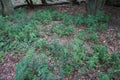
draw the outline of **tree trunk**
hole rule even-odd
[[[106,0],[106,4],[110,6],[120,7],[120,0]]]
[[[72,4],[73,5],[78,4],[80,3],[76,0],[70,0]]]
[[[2,10],[2,15],[6,15],[11,14],[15,11],[14,10],[11,0],[1,0],[1,4],[2,8],[1,6]]]
[[[105,3],[105,0],[86,0],[87,5],[86,3],[86,5],[87,13],[93,15],[95,15],[97,13],[99,13],[97,12],[102,10]]]
[[[41,0],[41,1],[43,5],[47,5],[47,4],[46,0]]]
[[[32,8],[34,8],[33,1],[31,0],[26,0],[26,1],[29,7],[30,6]]]
[[[0,15],[3,15],[4,11],[4,6],[2,0],[0,0]]]

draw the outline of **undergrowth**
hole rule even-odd
[[[93,72],[91,71],[97,70],[96,75],[100,80],[109,80],[113,79],[115,80],[119,80],[120,70],[120,55],[117,53],[110,54],[106,45],[101,43],[99,40],[99,32],[97,31],[106,31],[106,30],[108,26],[109,16],[106,15],[100,12],[95,16],[90,15],[86,16],[82,14],[78,14],[75,16],[68,14],[65,12],[60,13],[56,11],[46,10],[42,10],[27,14],[23,11],[25,10],[20,9],[13,15],[4,17],[0,16],[0,62],[2,62],[4,58],[4,52],[16,53],[24,52],[25,54],[16,65],[16,73],[15,80],[63,80],[66,78],[64,77],[69,77],[72,75],[74,75],[76,79],[82,79],[82,77],[88,77],[89,71]],[[56,34],[61,38],[67,36],[67,37],[72,35],[73,39],[65,44],[61,44],[59,41],[53,40],[53,42],[49,43],[47,41],[46,36],[48,36],[51,34]],[[86,26],[85,29],[82,29],[77,32],[76,31],[77,28],[81,28],[79,27],[83,25]],[[47,35],[45,31],[42,31],[43,28],[49,31],[50,34]],[[85,43],[88,42],[93,43],[90,46]],[[44,24],[46,27],[49,23],[50,24],[52,25],[48,27],[50,28],[44,27]],[[51,21],[60,21],[60,23],[55,23]],[[42,33],[44,32],[44,36],[42,36],[41,31]],[[89,48],[91,51],[93,52],[89,52]]]
[[[60,36],[67,36],[73,33],[74,31],[74,27],[70,25],[68,26],[67,26],[63,24],[61,24],[53,23],[52,28],[50,29],[52,33],[55,33],[59,35]]]

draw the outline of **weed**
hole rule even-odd
[[[71,65],[67,65],[67,64],[63,66],[64,73],[67,77],[68,76],[71,74],[72,70],[73,70]]]
[[[84,18],[83,14],[77,14],[74,18],[74,22],[73,20],[74,24],[76,24],[77,27],[81,26],[84,22]]]
[[[89,40],[93,42],[98,43],[99,42],[98,35],[99,34],[92,32],[94,33],[88,33],[87,36],[86,40]]]
[[[21,47],[18,45],[26,42],[27,43],[34,41],[39,35],[37,33],[38,26],[36,26],[40,23],[36,21],[32,21],[32,19],[30,22],[23,25],[19,25],[17,24],[11,25],[9,28],[8,25],[4,25],[5,27],[4,26],[0,34],[1,35],[0,42],[1,46],[0,44],[0,48],[2,48],[2,50],[8,51],[17,50],[15,49],[19,50],[17,49]]]
[[[105,15],[103,12],[99,11],[96,15],[95,18],[99,24],[99,22],[102,23],[100,22],[107,23],[108,23],[110,19],[111,15],[110,17],[110,13],[109,15]]]
[[[86,31],[91,33],[96,31],[98,29],[98,25],[97,24],[93,24],[93,25],[88,27],[86,30]]]
[[[44,39],[40,39],[36,41],[34,41],[33,45],[36,49],[40,51],[44,51],[47,44],[46,40]]]
[[[0,30],[4,28],[5,22],[5,18],[1,16],[0,17]]]
[[[98,75],[100,78],[100,80],[110,80],[110,79],[109,75],[108,75],[104,73],[98,73]]]
[[[16,66],[16,75],[15,80],[64,80],[64,77],[69,76],[74,73],[74,69],[75,70],[82,73],[80,74],[75,73],[76,79],[80,79],[81,76],[85,76],[87,72],[86,70],[89,70],[96,69],[96,65],[100,71],[104,71],[104,73],[102,73],[98,74],[98,77],[102,80],[119,79],[117,75],[120,75],[120,56],[117,52],[117,54],[109,54],[107,46],[101,45],[100,45],[98,37],[100,35],[95,31],[103,31],[107,29],[109,18],[109,16],[107,16],[101,12],[99,13],[95,16],[89,15],[85,17],[84,16],[83,14],[78,14],[75,16],[68,14],[65,12],[60,13],[53,10],[41,10],[30,14],[26,14],[23,9],[20,9],[13,15],[5,17],[0,16],[0,51],[0,61],[2,62],[4,58],[4,52],[10,52],[14,53],[23,52],[27,53],[25,55]],[[75,32],[73,24],[74,25],[78,27],[84,24],[88,25],[87,26],[85,30],[81,30],[76,35],[75,33],[73,41],[70,40],[67,45],[63,45],[61,44],[57,41],[52,41],[54,42],[48,44],[45,38],[44,40],[44,37],[46,37],[46,32],[48,32],[49,33],[45,26],[41,24],[47,24],[51,22],[51,20],[57,20],[62,22],[60,23],[53,23],[51,29],[50,27],[50,32],[56,34],[61,37],[64,36],[69,36]],[[93,45],[92,44],[93,54],[89,54],[85,51],[87,51],[89,47],[85,43],[85,41],[91,41]],[[41,31],[41,26],[44,27]]]
[[[73,16],[69,14],[70,15],[66,14],[62,16],[62,20],[65,25],[72,25],[73,23],[74,17]]]
[[[85,20],[85,24],[87,24],[87,26],[90,26],[96,23],[97,22],[95,18],[95,16],[89,15],[88,15]]]
[[[5,56],[3,51],[0,51],[0,62],[1,64]]]
[[[104,63],[108,63],[110,59],[110,55],[108,53],[107,47],[103,45],[98,45],[100,46],[94,45],[93,47],[94,53],[98,53],[99,55],[98,54],[99,61]]]
[[[87,48],[85,44],[84,46],[84,41],[78,38],[75,38],[73,42],[73,46],[72,55],[72,63],[74,67],[75,68],[79,68],[81,66],[79,65],[84,65],[84,63],[83,63],[87,58],[87,56],[85,52]]]
[[[41,11],[43,10],[39,11],[37,11],[36,14],[36,19],[42,22],[43,23],[48,24],[52,19],[52,15],[50,11],[48,10]]]
[[[51,32],[53,32],[61,36],[67,36],[73,33],[74,31],[74,30],[73,26],[67,26],[63,24],[58,25],[58,24],[55,23],[55,25],[54,23],[51,29]]]
[[[112,53],[114,54],[111,54],[111,59],[109,63],[108,62],[108,66],[110,66],[107,70],[107,71],[111,78],[118,79],[120,79],[118,76],[119,74],[120,76],[120,55],[116,53]]]
[[[86,35],[87,36],[85,31],[82,30],[80,31],[76,34],[75,35],[74,37],[79,39],[84,40],[86,39]]]
[[[93,30],[94,31],[98,30],[103,31],[107,29],[109,20],[110,20],[110,16],[103,14],[103,12],[99,12],[96,16],[90,15],[88,15],[85,19],[85,25],[86,23],[87,27],[90,27],[88,29],[92,31]]]
[[[60,13],[56,11],[53,11],[52,14],[52,19],[55,20],[61,21],[63,17],[63,16],[67,14],[66,12],[62,12]]]
[[[101,23],[99,26],[98,30],[103,31],[107,30],[108,28],[108,23]]]
[[[99,42],[98,35],[99,34],[92,31],[94,30],[90,30],[94,28],[90,28],[85,31],[83,31],[77,32],[79,33],[75,35],[75,39],[76,38],[83,40],[88,40],[92,42],[97,43]]]
[[[88,68],[90,69],[94,69],[92,68],[96,67],[97,63],[98,65],[99,59],[98,54],[96,53],[94,54],[90,57],[89,58],[87,62],[88,64]]]
[[[48,57],[44,54],[38,55],[40,56],[36,55],[36,54],[34,50],[32,49],[30,50],[28,50],[26,54],[26,55],[21,62],[17,65],[16,74],[15,80],[20,80],[18,79],[23,80],[28,79],[29,80],[33,79],[34,80],[43,80],[47,79],[48,80],[52,80],[53,79],[54,80],[55,78],[54,74],[49,70]]]
[[[54,42],[49,45],[48,44],[48,48],[51,53],[51,55],[55,56],[54,57],[54,58],[59,59],[61,55],[62,56],[64,53],[64,49],[65,47],[59,44],[60,43],[56,41]]]

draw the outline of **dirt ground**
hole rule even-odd
[[[111,39],[105,39],[102,35],[101,33],[100,38],[102,42],[103,40],[103,43],[107,44],[109,48],[109,49],[111,52],[115,52],[120,53],[120,7],[116,7],[106,6],[105,5],[104,12],[108,14],[109,12],[112,16],[112,20],[109,23],[109,27],[106,33],[111,35]],[[11,54],[10,54],[6,52],[5,54],[5,58],[3,62],[4,63],[0,63],[0,80],[13,80],[15,76],[15,65],[18,61],[18,59],[17,59],[21,54],[22,53],[18,54],[15,55]],[[78,5],[70,7],[72,6],[69,5],[61,5],[57,6],[53,6],[57,11],[62,12],[60,11],[65,11],[69,13],[75,15],[73,14],[80,13],[86,13],[84,5],[82,5],[78,6]],[[25,11],[30,12],[41,9],[44,9],[44,7],[40,7],[33,9],[34,10],[28,9]],[[116,30],[117,31],[119,32],[116,34]],[[117,28],[117,30],[114,29]],[[117,39],[116,36],[117,35]]]

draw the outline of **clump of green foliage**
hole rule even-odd
[[[59,21],[63,20],[64,17],[63,16],[67,14],[66,12],[62,12],[60,13],[56,11],[53,11],[52,14],[52,20]]]
[[[103,31],[107,29],[108,27],[108,23],[110,19],[110,15],[106,15],[102,12],[98,12],[95,16],[91,15],[89,15],[85,18],[85,22],[84,22],[88,27],[94,31],[98,30]]]
[[[39,40],[34,41],[32,45],[33,47],[37,49],[37,51],[41,52],[45,50],[46,50],[47,42],[45,39],[37,39]]]
[[[41,11],[37,11],[35,14],[35,18],[41,22],[44,23],[48,24],[46,23],[49,23],[52,19],[52,15],[50,11],[48,10],[43,11],[45,10]]]
[[[73,16],[69,14],[66,14],[62,16],[62,20],[65,25],[72,25],[73,23],[73,19],[74,17]]]
[[[56,79],[55,75],[51,71],[49,67],[48,58],[48,56],[44,54],[40,54],[39,57],[34,50],[35,49],[30,49],[32,50],[28,50],[25,57],[24,56],[21,62],[17,64],[16,75],[15,80],[27,80],[25,79],[30,80],[47,80],[45,79],[50,80],[55,80]]]
[[[109,62],[110,56],[108,53],[107,47],[102,45],[97,46],[96,44],[94,47],[93,45],[94,53],[98,53],[98,56],[101,62],[106,63],[107,63],[108,60]]]
[[[4,44],[0,46],[2,48],[4,49],[2,50],[6,49],[4,50],[9,50],[10,46],[13,47],[11,45],[15,46],[16,45],[16,47],[20,45],[18,45],[13,43],[18,43],[18,44],[26,42],[24,43],[28,43],[35,40],[39,35],[37,33],[37,26],[35,26],[39,24],[38,23],[37,21],[32,21],[24,25],[18,25],[14,24],[16,25],[12,25],[9,27],[5,27],[3,31],[2,32],[3,35],[4,33],[4,37],[2,34],[3,37],[2,36],[1,41],[2,43],[0,44]]]
[[[79,27],[84,24],[84,15],[82,14],[78,14],[74,17],[73,22],[77,27]]]
[[[86,29],[88,30],[84,31],[83,30],[78,32],[78,33],[73,37],[78,38],[82,40],[85,40],[90,41],[95,43],[99,43],[98,33],[93,32],[93,30],[90,30]],[[84,36],[83,37],[83,35],[84,35]]]
[[[57,34],[61,36],[67,36],[73,33],[74,31],[74,27],[72,26],[67,26],[63,24],[58,24],[54,23],[52,26],[51,31],[52,32]]]
[[[18,15],[13,15],[5,17],[0,17],[0,23],[1,21],[0,30],[0,37],[1,35],[0,42],[0,49],[4,51],[11,51],[15,52],[13,51],[17,52],[16,51],[18,52],[25,49],[26,48],[21,48],[29,45],[28,44],[32,43],[31,42],[36,40],[40,35],[38,33],[38,27],[39,29],[38,25],[41,23],[36,20],[30,20],[27,22],[22,21],[27,18],[26,17],[23,19],[22,20],[20,19],[20,22],[17,22],[17,20],[22,17],[23,18],[21,15],[23,15],[26,13],[23,14],[23,12],[20,13]],[[14,22],[14,19],[16,19],[16,22]],[[19,12],[15,13],[17,14]]]
[[[0,51],[0,62],[1,64],[5,56],[3,51]]]

